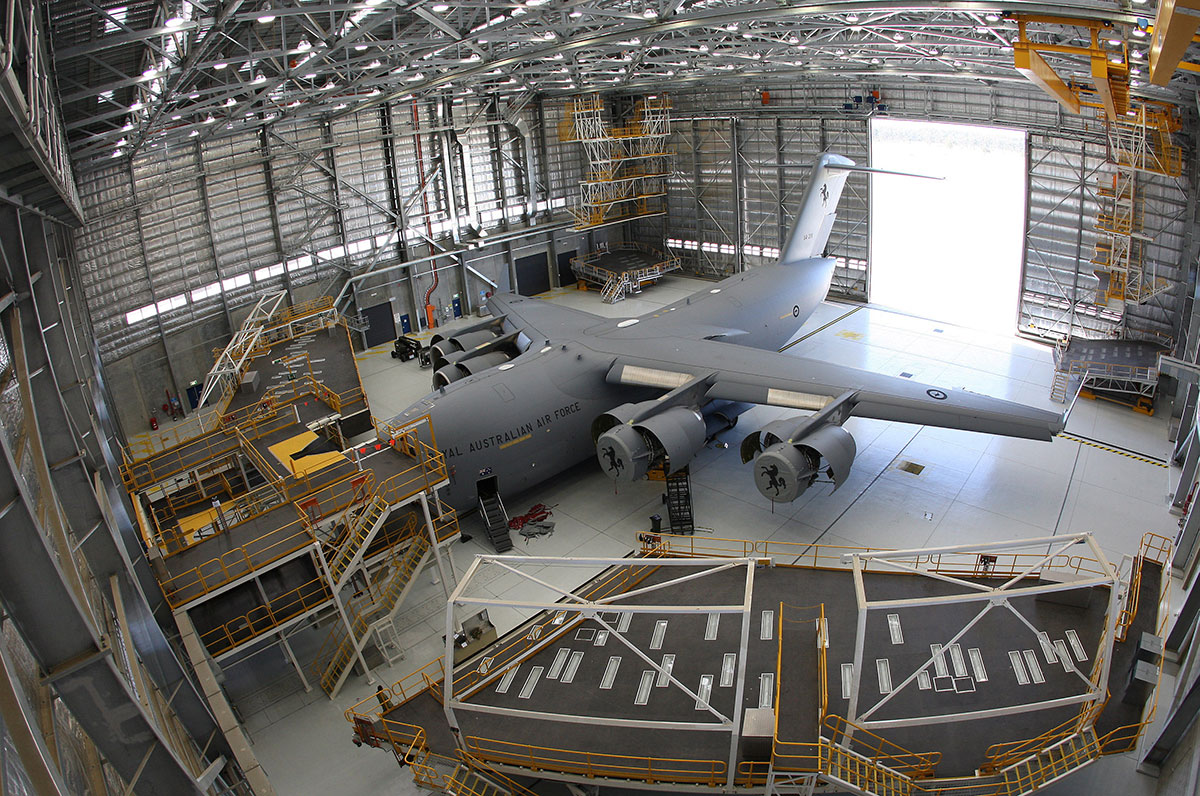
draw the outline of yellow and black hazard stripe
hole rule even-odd
[[[1164,460],[1144,455],[1137,452],[1104,444],[1092,439],[1064,433],[1060,433],[1058,436],[1065,439],[1102,450],[1141,462],[1165,468],[1169,467],[1168,463]]]

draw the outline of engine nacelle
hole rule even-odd
[[[451,362],[439,368],[434,374],[433,383],[434,389],[438,389],[468,376],[509,361],[510,357],[506,353],[499,351],[495,351],[466,358],[460,361]]]
[[[755,458],[753,463],[755,484],[762,495],[776,502],[792,502],[811,486],[821,472],[821,462],[826,463],[825,472],[833,479],[835,492],[848,477],[856,452],[856,446],[850,433],[840,426],[824,425],[794,443],[775,442]]]
[[[490,328],[478,331],[468,332],[453,337],[443,337],[436,335],[432,338],[431,349],[431,355],[435,363],[435,367],[439,368],[454,361],[450,356],[458,352],[467,352],[478,346],[493,340],[497,335]]]
[[[595,441],[597,457],[603,471],[612,479],[618,481],[635,481],[645,476],[653,464],[665,457],[669,472],[675,472],[684,467],[703,446],[707,437],[705,419],[695,408],[680,406],[672,407],[631,423],[627,420],[654,406],[654,401],[641,404],[626,404],[599,417],[593,424],[593,437]]]

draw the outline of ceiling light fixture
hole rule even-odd
[[[136,101],[130,105],[130,110],[135,112],[141,110],[145,105],[140,101]]]
[[[568,16],[573,19],[577,19],[583,16],[583,13],[579,11],[571,11]]]
[[[903,33],[896,33],[892,36],[893,40],[898,42],[903,40],[905,37]]]
[[[311,43],[306,39],[301,39],[297,45],[296,50],[299,52],[305,52],[311,49]]]
[[[189,137],[194,137],[199,135],[199,132],[194,129],[189,132]]]
[[[175,15],[165,20],[164,24],[167,28],[174,29],[181,27],[185,21],[182,17]]]
[[[1141,39],[1147,35],[1147,31],[1140,27],[1136,27],[1132,29],[1132,35]]]
[[[642,13],[643,18],[648,19],[654,19],[658,17],[658,13],[655,9],[647,8]]]
[[[1000,16],[994,13],[990,13],[985,16],[985,19],[989,22],[994,23],[1000,21]]]
[[[431,10],[436,13],[443,13],[449,10],[450,6],[444,3],[438,3],[431,6]]]
[[[276,20],[276,16],[273,12],[269,3],[264,6],[264,8],[257,18],[257,22],[261,24],[269,24]]]
[[[215,122],[215,119],[211,113],[204,119],[204,124],[211,124]]]
[[[218,62],[213,64],[213,68],[218,71],[226,69],[228,66],[228,62]]]
[[[852,13],[845,16],[845,21],[852,24],[857,23],[859,19],[858,15]]]
[[[262,73],[258,72],[255,76],[252,82],[255,84],[259,84],[264,83],[266,79]]]
[[[1122,58],[1118,55],[1114,55],[1110,57],[1109,62],[1116,65],[1121,65],[1123,62]]]

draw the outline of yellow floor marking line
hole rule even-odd
[[[1058,436],[1065,439],[1102,450],[1141,462],[1150,464],[1165,468],[1169,468],[1169,466],[1165,461],[1140,455],[1136,453],[1112,447],[1087,439],[1064,433],[1060,433]]]

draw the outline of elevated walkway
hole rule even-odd
[[[461,754],[510,777],[535,775],[567,782],[688,791],[809,794],[824,783],[863,796],[1018,796],[1033,793],[1106,755],[1129,751],[1153,715],[1155,704],[1123,699],[1123,678],[1137,656],[1141,633],[1162,633],[1167,613],[1157,613],[1167,585],[1162,566],[1169,558],[1169,541],[1147,533],[1140,553],[1121,577],[1086,534],[1089,555],[1066,554],[1080,539],[1037,540],[1041,552],[1015,552],[1029,541],[998,543],[975,555],[959,549],[857,553],[818,546],[646,534],[641,558],[602,572],[455,669],[443,680],[444,657],[347,711],[357,741],[418,760],[460,737]],[[858,589],[845,589],[852,576],[863,580],[865,632],[855,643],[845,611]],[[480,606],[487,601],[469,590],[475,573],[498,557],[482,556],[460,584],[453,601]],[[749,707],[741,732],[722,718],[741,705]],[[873,613],[871,594],[882,595],[887,617]],[[750,593],[737,610],[723,599]],[[671,748],[675,758],[646,753],[655,748]],[[853,573],[846,571],[845,554],[855,559]],[[922,583],[913,600],[908,582]],[[518,571],[510,557],[501,569]],[[849,699],[862,683],[861,701]],[[459,732],[450,736],[446,715]]]

